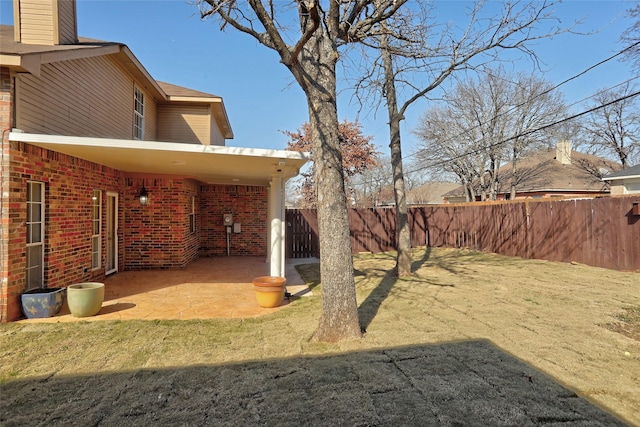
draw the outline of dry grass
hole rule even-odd
[[[272,315],[246,320],[140,321],[115,321],[48,324],[5,324],[0,326],[0,382],[39,377],[44,378],[72,375],[136,371],[143,368],[171,368],[327,354],[462,340],[488,339],[500,348],[576,390],[581,394],[627,418],[632,423],[639,424],[640,344],[637,340],[640,308],[640,275],[578,265],[526,260],[468,251],[422,249],[414,252],[415,277],[400,279],[393,277],[394,254],[358,255],[354,259],[361,322],[367,333],[361,340],[330,344],[308,342],[319,319],[321,287],[317,264],[301,265],[299,270],[317,296],[297,299],[287,308]]]
[[[618,322],[606,324],[606,327],[613,331],[640,342],[640,307],[636,306],[634,307],[625,307],[624,312],[615,316]]]

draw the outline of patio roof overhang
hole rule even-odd
[[[311,154],[291,151],[219,146],[208,146],[196,144],[66,136],[23,133],[15,130],[9,133],[9,141],[27,143],[107,166],[127,173],[162,174],[188,176],[204,183],[216,184],[269,186],[275,176],[285,181],[297,175],[301,167],[311,159]]]

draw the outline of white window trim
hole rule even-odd
[[[29,233],[27,232],[26,248],[37,246],[42,246],[42,255],[40,261],[41,269],[40,286],[44,286],[44,266],[45,226],[44,228],[45,222],[45,183],[38,181],[27,181],[27,185],[37,184],[40,188],[40,202],[34,202],[40,204],[40,213],[41,217],[40,222],[40,240],[37,242],[28,242]],[[30,210],[33,203],[27,199],[27,209]],[[30,227],[34,222],[25,221],[26,226]],[[29,269],[29,263],[27,259],[26,269]],[[27,283],[27,290],[34,289],[29,287],[29,283]]]
[[[144,94],[142,90],[137,87],[134,87],[134,102],[133,139],[136,140],[143,140],[144,138],[145,119],[144,116]],[[138,106],[141,107],[139,112]]]
[[[189,220],[190,234],[192,234],[196,232],[196,227],[195,218],[196,220],[195,213],[195,196],[191,196],[191,210],[189,216]]]
[[[91,226],[92,224],[91,233],[92,231],[91,242],[92,245],[91,250],[91,263],[92,271],[95,271],[101,268],[102,264],[102,252],[101,254],[102,247],[102,190],[93,190],[92,195]],[[94,240],[97,241],[97,265],[94,265],[94,247]],[[96,221],[98,223],[97,234],[94,234],[95,226]],[[98,218],[95,217],[95,211],[96,205],[98,208]]]

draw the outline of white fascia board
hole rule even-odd
[[[299,160],[311,161],[311,154],[307,152],[254,148],[219,146],[190,144],[184,143],[116,139],[83,137],[25,133],[14,131],[9,133],[9,140],[14,142],[55,144],[85,146],[99,148],[107,147],[140,150],[155,150],[188,153],[204,153],[228,155],[245,156]]]
[[[613,177],[603,177],[602,180],[605,181],[621,180],[634,179],[640,178],[640,174],[636,174],[638,175],[629,175]]]
[[[146,69],[129,48],[125,45],[121,45],[121,51],[131,62],[148,81],[154,88],[158,93],[163,95],[167,100],[167,95],[160,87],[157,82]]]

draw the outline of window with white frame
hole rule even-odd
[[[141,90],[136,87],[134,90],[134,139],[139,140],[144,140],[144,95]]]
[[[98,190],[93,190],[92,197],[92,236],[91,240],[92,244],[91,259],[91,266],[93,271],[101,267],[101,217],[102,211],[101,207],[102,195],[102,191]]]
[[[195,198],[193,195],[191,198],[191,208],[189,216],[189,225],[190,233],[195,233],[196,229],[195,224]]]
[[[41,288],[44,286],[44,255],[45,223],[45,186],[43,182],[27,181],[26,214],[26,265],[25,269],[26,275],[26,290]]]

